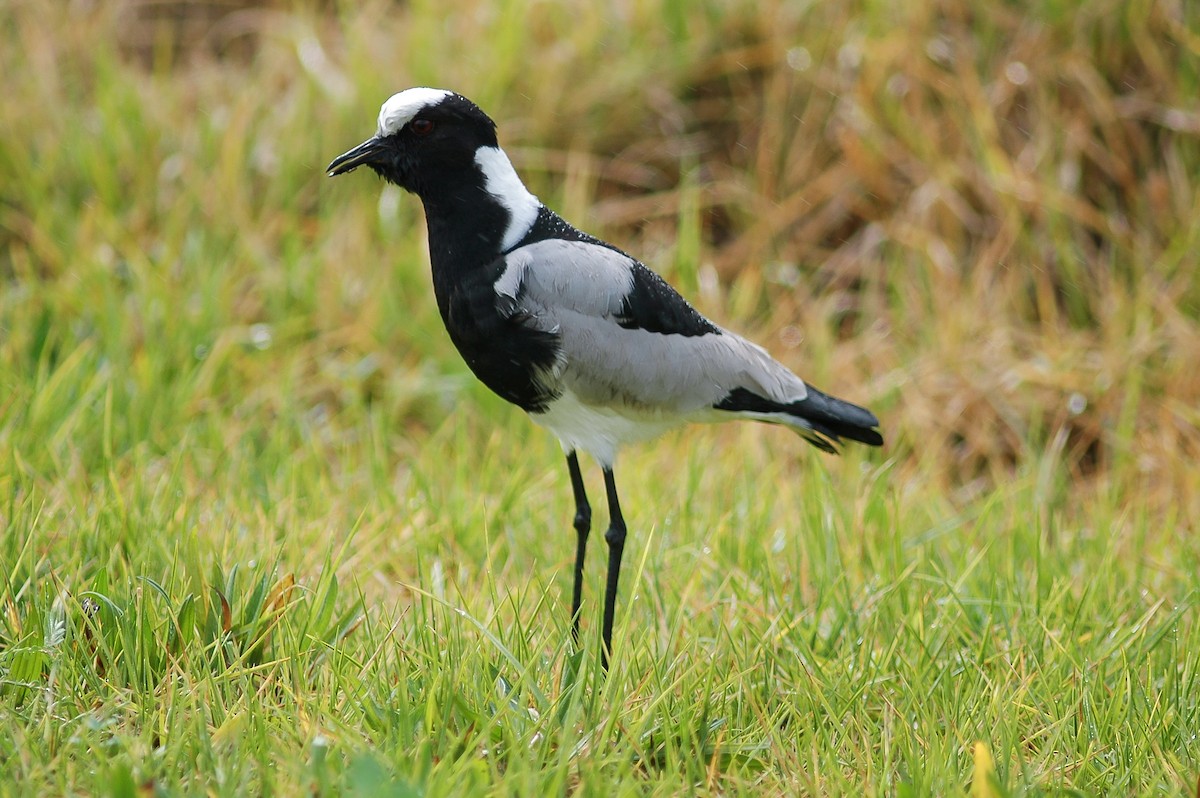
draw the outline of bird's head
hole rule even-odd
[[[443,230],[438,251],[463,253],[465,236],[472,238],[480,259],[488,259],[512,247],[532,228],[542,205],[521,181],[506,154],[498,147],[495,124],[476,104],[458,94],[443,89],[411,88],[391,96],[382,106],[375,136],[334,159],[326,169],[331,177],[368,165],[381,177],[421,197],[431,229]],[[450,230],[447,219],[470,228]]]
[[[420,196],[434,183],[443,184],[458,171],[475,168],[475,157],[480,148],[497,148],[495,123],[474,103],[462,96],[446,90],[420,87],[408,89],[393,95],[381,106],[375,135],[333,160],[327,168],[328,175],[334,176],[350,172],[360,166],[368,166],[384,179]]]

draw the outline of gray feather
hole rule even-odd
[[[499,302],[512,307],[527,324],[560,337],[561,352],[556,369],[544,377],[576,395],[579,401],[637,415],[703,415],[734,389],[742,388],[783,404],[802,400],[808,395],[805,384],[760,347],[728,331],[696,336],[675,335],[621,327],[618,318],[623,301],[632,287],[632,260],[618,251],[584,242],[551,240],[522,247],[507,256],[505,270],[495,284]]]
[[[623,299],[632,288],[631,259],[617,251],[588,243],[553,239],[538,242],[519,248],[506,256],[506,268],[494,285],[497,295],[518,301],[527,300],[544,308],[570,310],[599,317],[611,317],[618,313]]]

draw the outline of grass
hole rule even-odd
[[[525,0],[393,4],[15,3],[0,8],[0,65],[9,77],[0,111],[0,735],[0,794],[337,794],[354,795],[571,794],[1194,795],[1200,770],[1200,626],[1197,622],[1200,305],[1193,254],[1200,236],[1197,14],[1189,3],[853,4],[638,2],[567,7]],[[686,430],[625,454],[617,471],[630,530],[612,674],[600,677],[596,642],[604,558],[597,542],[587,574],[583,652],[569,646],[571,494],[558,445],[471,379],[446,338],[432,302],[418,205],[362,176],[327,182],[323,165],[369,132],[376,106],[390,91],[420,83],[454,87],[485,105],[534,191],[570,218],[640,254],[724,324],[749,332],[819,385],[877,409],[888,447],[821,458],[784,431],[752,426]]]

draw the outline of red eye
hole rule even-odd
[[[427,119],[421,118],[417,118],[412,121],[409,127],[416,136],[423,137],[428,135],[433,131],[435,126],[433,122]]]

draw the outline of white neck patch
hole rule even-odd
[[[454,93],[447,90],[422,87],[408,89],[393,95],[382,104],[378,119],[377,135],[382,137],[394,134],[407,124],[425,107],[436,104]]]
[[[485,177],[485,189],[510,213],[510,222],[501,243],[501,251],[507,251],[517,244],[528,232],[536,220],[541,203],[522,183],[506,154],[499,147],[480,147],[475,154],[475,162]]]

